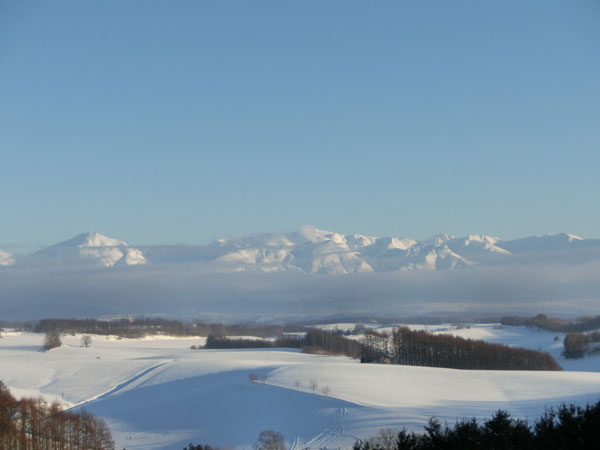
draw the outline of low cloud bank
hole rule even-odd
[[[288,318],[362,315],[399,317],[442,314],[455,314],[462,317],[507,314],[533,314],[542,313],[572,316],[600,313],[600,261],[589,261],[579,264],[541,264],[505,267],[493,267],[453,271],[430,271],[336,275],[312,275],[281,273],[270,274],[258,273],[202,274],[194,264],[98,269],[73,269],[61,268],[30,270],[16,267],[0,270],[0,318],[7,320],[36,319],[46,317],[94,317],[118,314],[166,314],[178,317],[212,317],[224,320],[271,318]]]

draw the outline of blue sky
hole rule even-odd
[[[600,173],[600,4],[596,1],[415,2],[289,1],[86,1],[0,2],[0,246],[49,244],[92,230],[134,243],[204,243],[223,235],[295,229],[307,223],[345,233],[405,236],[421,239],[436,233],[485,233],[509,238],[566,231],[588,237],[600,237]]]

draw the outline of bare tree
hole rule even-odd
[[[324,396],[328,396],[330,392],[330,390],[329,386],[324,386],[321,390],[321,391]]]
[[[249,382],[254,383],[258,381],[258,375],[253,372],[249,372],[251,373],[248,373]]]
[[[282,434],[273,430],[265,430],[260,433],[257,442],[252,446],[256,450],[286,450],[284,438]]]
[[[311,379],[309,383],[309,385],[311,389],[313,394],[315,394],[316,388],[317,390],[318,385],[317,381],[313,379]]]
[[[61,346],[62,344],[59,333],[55,331],[50,331],[46,333],[43,346],[43,349],[47,351],[53,348],[56,348]]]
[[[294,384],[297,389],[298,391],[300,387],[301,385],[301,384],[300,380],[296,380],[295,379]]]
[[[380,429],[376,438],[375,437],[376,448],[383,450],[394,450],[397,439],[398,433],[393,430],[389,428],[384,429]]]
[[[86,348],[87,348],[91,345],[92,341],[92,340],[91,336],[87,335],[83,335],[81,338],[81,345]]]
[[[79,449],[112,450],[116,449],[109,428],[103,420],[84,411],[76,412],[62,410],[58,403],[48,403],[41,398],[33,399],[23,398],[18,400],[13,397],[4,384],[0,381],[0,403],[2,410],[0,417],[0,448],[15,450],[37,449],[72,450]]]

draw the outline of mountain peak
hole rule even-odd
[[[569,233],[561,233],[557,236],[566,237],[569,242],[575,241],[578,240],[582,240],[584,239],[580,237]]]
[[[476,234],[469,234],[465,239],[465,244],[467,245],[472,242],[476,242],[493,245],[497,244],[501,239],[500,238],[486,235]]]
[[[57,263],[70,264],[89,264],[104,267],[111,267],[115,265],[129,265],[144,264],[147,262],[141,250],[128,246],[125,242],[94,232],[89,232],[78,235],[66,241],[50,246],[38,251],[34,255],[39,258],[49,258]]]
[[[105,247],[128,246],[125,242],[112,238],[108,237],[96,232],[88,232],[76,236],[66,241],[56,244],[56,246],[67,247]]]
[[[455,236],[450,234],[444,233],[443,234],[439,234],[432,236],[424,241],[423,242],[424,244],[429,245],[441,245],[450,240],[455,239]]]
[[[300,237],[307,241],[315,243],[324,241],[329,239],[335,234],[328,231],[321,230],[316,227],[312,225],[302,225],[296,234]]]

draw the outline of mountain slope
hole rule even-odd
[[[69,240],[45,248],[35,253],[31,258],[41,263],[46,262],[64,264],[76,264],[91,265],[101,267],[109,267],[117,265],[130,265],[145,264],[147,261],[139,249],[128,246],[125,242],[104,236],[98,233],[91,232],[79,235]]]
[[[555,235],[535,236],[508,241],[485,235],[469,235],[463,238],[443,233],[422,241],[396,237],[374,237],[357,234],[345,235],[307,225],[294,232],[266,233],[218,239],[207,246],[179,245],[148,245],[138,248],[129,246],[126,242],[96,233],[84,233],[64,242],[47,247],[30,256],[18,260],[39,265],[62,264],[90,265],[99,267],[126,266],[150,263],[164,265],[183,263],[193,264],[196,271],[203,272],[286,272],[338,274],[422,270],[452,270],[495,265],[527,264],[533,262],[572,262],[582,260],[600,259],[600,240],[584,239],[565,233]],[[9,253],[0,252],[0,265],[14,264],[15,260]]]

